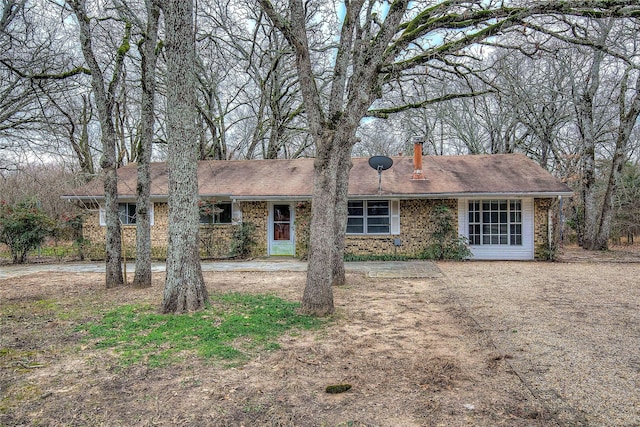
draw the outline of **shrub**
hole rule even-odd
[[[467,243],[466,237],[458,236],[456,228],[453,225],[454,217],[450,208],[443,204],[435,207],[433,217],[435,227],[431,237],[431,241],[422,253],[422,258],[444,260],[442,259],[461,260],[468,258],[472,255]]]
[[[464,237],[458,237],[458,238],[450,240],[443,245],[436,243],[432,243],[424,249],[421,255],[421,258],[428,259],[445,260],[463,260],[469,258],[472,254],[468,246],[468,240]]]
[[[54,221],[49,218],[37,205],[36,201],[27,199],[13,205],[9,205],[3,201],[0,204],[0,243],[5,243],[10,249],[14,265],[24,263],[28,251],[37,247],[43,242],[45,238],[53,233],[54,229]]]
[[[232,256],[240,258],[247,258],[251,253],[252,249],[255,244],[254,236],[256,227],[252,222],[244,222],[234,230],[232,238],[231,251]]]

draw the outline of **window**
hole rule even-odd
[[[119,220],[122,225],[136,225],[136,203],[119,203],[118,206]],[[103,207],[100,207],[99,212],[99,222],[101,226],[106,226],[106,213]],[[153,203],[150,203],[149,216],[150,225],[154,225],[154,207]]]
[[[469,222],[469,245],[522,245],[522,204],[520,200],[473,200],[469,202],[468,218]]]
[[[136,223],[136,203],[119,203],[118,207],[120,223],[124,225],[132,225]]]
[[[390,202],[386,200],[367,201],[361,200],[348,201],[348,212],[347,233],[356,234],[390,234]]]
[[[273,205],[273,240],[278,241],[289,241],[291,238],[291,209],[289,205]]]
[[[201,204],[200,209],[200,224],[230,224],[232,221],[232,203],[218,203],[209,205]]]

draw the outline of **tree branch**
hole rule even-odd
[[[30,80],[60,80],[68,78],[75,76],[79,74],[91,75],[91,71],[84,67],[77,67],[73,69],[68,71],[64,71],[60,73],[44,73],[28,74],[16,68],[6,60],[0,58],[0,63],[7,67],[10,70],[22,78]]]
[[[399,72],[458,50],[498,33],[512,26],[524,24],[524,19],[533,16],[556,15],[566,15],[595,18],[615,17],[619,18],[640,17],[640,0],[625,1],[621,0],[586,0],[584,1],[560,2],[555,1],[537,2],[527,7],[504,7],[489,9],[467,10],[461,13],[451,13],[440,16],[434,16],[451,8],[455,1],[444,2],[425,10],[409,22],[399,25],[398,30],[401,34],[396,42],[390,45],[385,52],[385,61],[398,57],[410,44],[438,30],[458,29],[466,32],[459,38],[430,49],[425,52],[394,63],[389,63],[382,68],[383,72]],[[493,20],[499,20],[492,24],[488,24]],[[476,29],[482,25],[487,25],[483,28]]]
[[[325,121],[320,98],[320,93],[316,84],[310,57],[310,52],[305,25],[306,20],[304,14],[304,8],[301,0],[290,0],[290,7],[292,18],[292,23],[285,20],[280,13],[277,12],[269,0],[257,0],[273,24],[278,29],[293,48],[296,55],[296,62],[299,73],[300,85],[305,106],[305,110],[309,118],[309,124],[311,133],[317,135],[322,133],[322,125]]]
[[[365,116],[370,117],[387,119],[390,115],[412,109],[422,108],[428,105],[450,100],[464,98],[471,98],[495,92],[494,90],[486,90],[486,91],[455,94],[449,94],[439,97],[426,100],[419,102],[407,104],[401,106],[386,108],[371,110],[370,109]]]

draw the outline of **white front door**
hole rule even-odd
[[[294,210],[293,205],[286,203],[271,203],[269,209],[269,255],[273,256],[277,255],[284,256],[295,256],[294,225]]]

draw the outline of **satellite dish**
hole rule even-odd
[[[393,164],[393,160],[391,158],[384,156],[374,156],[369,159],[369,165],[378,172],[379,184],[379,194],[383,193],[382,192],[381,185],[381,179],[382,171],[391,168]]]
[[[374,156],[369,159],[369,165],[374,169],[380,172],[381,171],[386,170],[392,167],[394,161],[390,158],[385,156]]]

